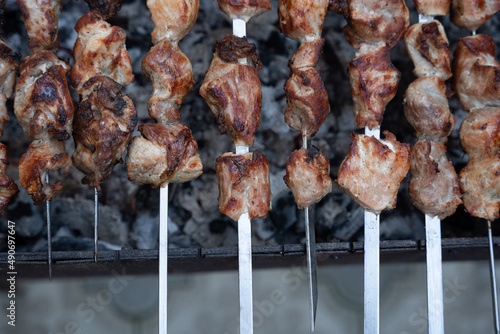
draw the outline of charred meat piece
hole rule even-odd
[[[85,0],[89,7],[90,11],[98,12],[104,19],[108,19],[116,15],[121,8],[122,0]]]
[[[200,90],[200,94],[207,102],[217,119],[219,132],[223,134],[232,132],[232,140],[235,145],[244,145],[249,146],[253,145],[255,132],[260,122],[260,112],[262,100],[261,85],[258,72],[262,67],[256,51],[255,45],[247,42],[246,38],[239,38],[233,35],[229,35],[216,44],[215,53]]]
[[[434,75],[442,77],[446,80],[451,78],[452,74],[450,64],[450,54],[449,43],[444,29],[440,22],[435,20],[430,22],[422,24],[420,23],[412,25],[407,31],[405,35],[405,42],[410,56],[415,66],[413,73],[418,77],[429,75]]]
[[[0,138],[3,134],[3,127],[10,119],[10,117],[8,115],[8,111],[6,106],[6,102],[7,100],[5,94],[0,94]]]
[[[167,39],[161,39],[148,53],[142,62],[142,69],[144,73],[153,83],[153,91],[148,103],[149,115],[160,123],[166,124],[180,121],[181,117],[178,109],[187,93],[195,82],[193,78],[192,66],[189,60],[181,50]]]
[[[7,99],[11,97],[14,91],[15,87],[18,64],[17,63],[21,58],[21,54],[14,52],[0,39],[0,94],[4,94]]]
[[[353,133],[351,136],[352,141],[348,155],[340,165],[337,182],[347,193],[356,202],[364,209],[379,215],[384,210],[388,210],[396,207],[397,193],[401,183],[409,171],[410,165],[410,145],[398,142],[393,134],[384,130],[385,140],[378,140],[371,136],[360,135]]]
[[[167,38],[175,45],[181,39],[191,30],[195,23],[198,15],[199,7],[199,0],[147,0],[147,6],[151,14],[151,18],[155,26],[154,30],[151,34],[153,44],[155,44],[162,39]]]
[[[84,84],[91,78],[97,76],[107,76],[121,85],[125,86],[134,81],[131,60],[125,46],[126,34],[123,29],[109,24],[96,12],[87,12],[77,23],[75,29],[78,34],[73,51],[75,63],[71,71],[71,83],[78,93],[82,94]]]
[[[464,120],[460,128],[460,138],[462,146],[469,156],[469,159],[473,159],[485,157],[491,157],[500,154],[500,108],[487,107],[476,109],[469,113]]]
[[[411,160],[409,186],[409,193],[413,203],[420,211],[431,216],[438,216],[439,219],[443,219],[453,214],[458,206],[462,203],[460,188],[458,182],[458,177],[451,161],[446,155],[446,148],[444,144],[429,140],[421,140],[416,143],[411,152]]]
[[[18,187],[13,180],[6,175],[6,170],[9,163],[7,160],[7,147],[3,144],[0,143],[0,216],[3,216],[5,213],[7,205],[10,201],[19,191]]]
[[[475,31],[491,17],[497,12],[500,11],[500,0],[452,0],[451,13],[451,19],[454,24],[462,28],[466,28],[470,31]]]
[[[49,139],[38,139],[32,142],[29,146],[27,152],[23,154],[19,162],[19,179],[22,185],[31,196],[35,205],[39,205],[45,201],[50,201],[62,188],[61,183],[49,184],[46,183],[46,173],[61,170],[66,173],[71,166],[71,159],[65,150],[64,142],[49,137]]]
[[[61,7],[60,0],[46,0],[42,1],[36,0],[17,0],[17,4],[22,14],[22,18],[25,24],[29,38],[28,47],[34,52],[41,50],[55,51],[59,49],[58,34],[58,21]]]
[[[291,127],[302,132],[302,136],[311,137],[317,132],[329,113],[330,109],[327,92],[319,73],[315,68],[305,68],[298,70],[293,70],[290,78],[285,84],[284,88],[287,99],[287,106],[285,112],[285,122]]]
[[[226,153],[216,159],[216,170],[218,178],[219,188],[219,210],[224,214],[236,221],[244,212],[248,212],[250,219],[259,218],[265,218],[271,208],[272,201],[271,200],[269,165],[267,160],[261,152],[257,151],[243,155],[239,155],[231,153]]]
[[[451,4],[451,0],[413,0],[418,13],[430,16],[444,16],[448,14]]]
[[[472,216],[493,221],[499,218],[500,202],[500,153],[490,157],[473,159],[463,168],[459,174],[459,182],[463,196],[463,200],[466,211]]]
[[[500,63],[495,58],[495,46],[494,42],[490,36],[484,34],[480,34],[459,39],[454,55],[454,89],[457,94],[463,109],[467,111],[476,108],[487,106],[500,106]]]
[[[171,183],[177,183],[190,181],[202,174],[202,164],[197,151],[197,144],[192,135],[188,126],[183,124],[178,123],[169,125],[157,124],[143,124],[139,126],[139,130],[143,136],[133,138],[130,144],[126,161],[127,165],[127,172],[129,180],[141,183],[150,184],[154,187],[162,186]]]
[[[99,184],[107,179],[115,165],[122,162],[122,156],[128,144],[137,122],[136,110],[131,99],[121,91],[123,87],[108,77],[97,76],[91,79],[84,85],[83,99],[80,103],[75,114],[73,137],[76,145],[73,161],[75,166],[86,175],[82,182],[92,187],[100,188]]]
[[[16,87],[14,110],[16,116],[26,135],[31,138],[38,139],[48,136],[56,137],[59,140],[66,140],[70,138],[72,131],[73,110],[74,108],[68,85],[66,79],[66,75],[70,69],[68,64],[58,59],[52,52],[43,50],[25,58],[20,65],[20,77]]]
[[[404,111],[407,121],[414,127],[416,137],[420,139],[430,139],[440,142],[446,142],[447,138],[451,133],[455,125],[455,118],[450,111],[446,94],[445,79],[435,76],[424,76],[412,82],[405,93],[403,102],[404,106]]]
[[[305,208],[319,201],[332,191],[332,181],[329,175],[330,171],[330,164],[328,158],[317,148],[313,146],[309,149],[302,148],[293,152],[287,162],[286,167],[286,174],[283,179],[292,192],[299,209]]]
[[[381,124],[386,106],[395,96],[400,79],[401,73],[395,68],[390,59],[390,51],[388,47],[384,47],[376,51],[356,58],[348,63],[348,73],[351,85],[351,90],[353,98],[353,108],[356,124],[360,129],[366,126],[373,128]]]
[[[278,5],[279,25],[282,32],[289,37],[302,43],[311,39],[320,38],[325,18],[328,8],[329,0],[279,0]]]
[[[272,10],[270,0],[218,0],[218,3],[221,10],[223,12],[229,16],[231,20],[237,19],[241,19],[247,22],[253,17],[259,16],[263,13]]]
[[[316,38],[310,41],[307,41],[300,45],[297,51],[293,55],[290,60],[288,65],[291,70],[294,70],[311,67],[315,67],[317,64],[321,55],[325,42],[325,40],[321,38]]]

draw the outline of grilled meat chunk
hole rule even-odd
[[[7,159],[7,147],[3,144],[0,143],[0,216],[3,216],[5,213],[7,205],[10,201],[19,191],[18,187],[13,180],[6,175],[6,170],[9,163]]]
[[[85,0],[89,7],[90,11],[93,11],[99,13],[103,19],[108,19],[116,15],[121,8],[122,0]]]
[[[22,18],[25,24],[29,38],[28,47],[34,52],[41,50],[55,51],[59,49],[58,32],[58,22],[61,7],[60,0],[46,0],[42,1],[38,0],[17,0],[17,4],[22,14]]]
[[[13,52],[0,38],[0,138],[3,134],[3,127],[9,120],[8,112],[6,107],[6,103],[7,99],[11,97],[14,91],[16,79],[17,67],[18,69],[17,61],[20,57],[20,54]]]
[[[14,107],[14,112],[27,137],[38,139],[49,136],[55,137],[59,140],[66,140],[70,138],[72,130],[73,111],[74,107],[65,75],[71,70],[68,64],[60,60],[50,51],[42,50],[25,58],[20,65],[20,77],[16,87]]]
[[[66,153],[64,143],[53,138],[45,138],[43,139],[37,139],[30,144],[25,154],[23,154],[19,162],[19,179],[22,185],[31,196],[35,205],[39,205],[45,201],[50,201],[62,188],[61,182],[50,184],[46,183],[46,176],[48,172],[53,172],[61,170],[66,174],[71,166],[71,157]]]
[[[218,3],[221,10],[223,12],[229,16],[231,20],[237,19],[241,19],[247,22],[253,17],[259,16],[263,13],[272,10],[270,0],[218,0]]]
[[[175,45],[181,39],[191,30],[195,23],[198,15],[199,7],[199,0],[147,0],[147,6],[150,12],[152,20],[155,26],[154,30],[151,34],[153,44],[155,44],[162,39],[167,38]]]
[[[74,137],[76,148],[73,157],[73,164],[86,175],[81,182],[100,189],[99,184],[107,179],[115,165],[122,162],[122,157],[137,123],[137,117],[135,108],[131,99],[121,91],[123,87],[108,77],[99,76],[91,79],[84,85],[83,99],[80,103],[76,112],[74,122]]]
[[[420,139],[430,139],[440,142],[446,142],[455,125],[455,118],[450,111],[446,94],[445,79],[435,76],[424,76],[413,81],[409,86],[404,96],[404,111],[407,121],[415,128],[415,136]]]
[[[75,29],[78,34],[73,51],[75,62],[70,75],[71,83],[78,93],[82,94],[84,84],[91,78],[98,76],[107,76],[123,86],[127,85],[134,81],[131,60],[125,46],[126,34],[123,29],[109,24],[96,12],[89,12],[77,21]]]
[[[323,48],[325,43],[325,40],[321,38],[316,38],[310,41],[306,41],[300,45],[298,49],[292,56],[290,60],[288,65],[292,73],[294,70],[312,67],[316,66],[322,53]]]
[[[347,193],[356,202],[364,209],[379,215],[384,210],[394,209],[396,205],[397,193],[401,183],[409,171],[410,165],[410,145],[398,142],[393,134],[384,130],[385,140],[378,140],[374,137],[370,136],[360,135],[353,133],[351,136],[352,141],[348,155],[340,165],[337,182]]]
[[[500,11],[500,0],[452,0],[451,13],[451,19],[454,24],[462,28],[466,28],[470,31],[475,31],[491,17],[497,12]]]
[[[239,155],[231,153],[226,153],[216,159],[216,170],[218,178],[219,188],[219,210],[236,222],[243,213],[248,212],[250,219],[261,217],[265,218],[271,208],[272,203],[271,198],[269,168],[268,162],[264,155],[259,151],[243,155]]]
[[[188,126],[183,124],[178,123],[169,125],[157,124],[145,124],[139,125],[139,130],[143,136],[133,138],[130,144],[126,161],[127,167],[127,172],[129,180],[141,183],[150,184],[154,187],[162,186],[171,183],[177,183],[190,181],[202,174],[202,164],[197,151],[197,144],[192,135]]]
[[[302,43],[315,39],[320,38],[325,18],[328,8],[329,0],[279,0],[278,5],[279,24],[281,31],[289,37]]]
[[[181,117],[178,110],[184,98],[192,86],[195,82],[193,78],[192,66],[188,58],[180,49],[165,38],[156,44],[148,53],[142,62],[142,69],[144,73],[153,83],[153,91],[148,103],[149,115],[160,123],[165,124],[172,123],[180,121]]]
[[[448,14],[451,4],[451,0],[413,0],[418,13],[430,16],[444,16]]]
[[[500,63],[495,58],[495,47],[494,42],[490,36],[483,34],[461,38],[458,42],[454,55],[454,78],[453,85],[463,109],[467,111],[476,108],[487,106],[500,106]]]
[[[302,148],[293,152],[287,162],[286,167],[286,174],[283,179],[292,192],[299,209],[305,208],[319,201],[332,191],[332,181],[329,175],[330,171],[330,164],[328,158],[317,148],[313,146],[309,149]]]
[[[409,192],[412,202],[420,211],[431,216],[438,216],[439,219],[443,219],[451,215],[455,212],[458,205],[462,204],[460,188],[458,182],[458,177],[451,161],[446,155],[446,148],[444,144],[429,140],[421,140],[416,143],[411,152],[411,160],[409,184]]]
[[[491,157],[500,154],[500,108],[486,107],[484,108],[475,109],[466,116],[460,128],[460,138],[462,146],[469,156],[469,159],[474,159],[486,157]]]
[[[260,122],[260,112],[262,100],[261,85],[258,72],[262,67],[254,45],[247,42],[246,38],[239,38],[233,35],[229,35],[217,43],[215,53],[200,90],[200,94],[207,102],[217,119],[219,132],[223,134],[231,132],[234,145],[244,145],[249,146],[253,145],[255,132]]]
[[[388,47],[383,47],[378,50],[356,58],[348,63],[348,73],[351,85],[351,90],[353,98],[353,109],[356,125],[360,128],[367,126],[371,129],[381,124],[386,106],[395,96],[400,79],[401,74],[390,61],[390,51]]]
[[[451,78],[452,74],[450,64],[450,54],[449,43],[444,29],[439,21],[434,20],[427,23],[420,23],[412,25],[407,31],[404,38],[410,56],[415,66],[413,73],[418,77],[429,75],[435,75],[447,79]]]

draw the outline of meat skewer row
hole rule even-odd
[[[379,333],[380,312],[379,307],[379,248],[379,215],[381,211],[394,208],[399,187],[409,170],[410,156],[409,144],[400,144],[390,132],[384,130],[385,140],[380,140],[380,128],[386,106],[396,93],[401,74],[390,62],[390,51],[402,38],[409,24],[409,12],[403,0],[378,1],[362,0],[351,0],[347,1],[331,0],[329,8],[343,15],[347,22],[344,32],[348,42],[356,49],[356,58],[348,63],[348,71],[353,99],[353,108],[356,126],[366,129],[364,135],[353,134],[349,153],[340,166],[337,182],[357,203],[365,209],[365,239],[364,300],[365,304],[364,333]]]
[[[322,52],[324,41],[321,37],[321,31],[328,8],[329,0],[317,1],[306,0],[302,1],[279,0],[278,5],[279,24],[282,32],[300,43],[299,49],[291,58],[289,64],[291,75],[284,88],[287,99],[287,106],[285,112],[285,122],[291,127],[302,132],[303,143],[302,148],[293,152],[287,162],[284,180],[294,195],[295,200],[299,209],[304,209],[306,232],[306,247],[309,281],[311,332],[314,332],[317,306],[317,265],[315,249],[315,231],[314,224],[309,221],[309,206],[318,202],[332,190],[332,181],[329,175],[330,169],[329,161],[324,154],[315,147],[308,148],[310,139],[318,130],[330,111],[330,107],[327,93],[318,71],[315,67]]]
[[[197,151],[197,145],[188,126],[180,123],[179,109],[184,98],[194,83],[191,64],[188,58],[180,49],[177,44],[192,28],[197,18],[200,0],[148,0],[147,3],[155,28],[152,34],[153,46],[142,62],[142,70],[153,83],[153,91],[148,103],[149,115],[156,120],[157,124],[140,124],[139,129],[142,136],[133,138],[126,158],[128,179],[160,188],[160,212],[159,229],[160,233],[159,252],[159,325],[160,333],[167,333],[167,284],[168,268],[168,183],[188,182],[202,174],[202,164]]]
[[[200,94],[206,101],[217,119],[220,134],[231,133],[236,153],[225,153],[217,158],[216,165],[219,188],[219,211],[238,222],[238,242],[240,325],[240,334],[253,334],[252,269],[251,230],[251,218],[266,217],[271,207],[271,199],[269,169],[268,161],[260,151],[249,152],[249,147],[254,143],[254,135],[259,123],[262,97],[258,72],[262,67],[254,45],[249,43],[246,38],[246,23],[252,18],[271,9],[270,0],[245,0],[241,1],[227,0],[218,0],[220,9],[229,16],[233,24],[233,35],[228,35],[216,44],[215,53],[200,90]]]

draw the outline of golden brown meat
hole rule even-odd
[[[451,0],[413,0],[418,13],[430,16],[444,16],[448,14],[451,4]]]
[[[353,98],[353,109],[356,125],[360,128],[367,126],[371,129],[381,124],[386,106],[395,96],[400,79],[401,73],[395,68],[390,59],[390,50],[387,46],[376,51],[356,58],[348,63],[348,73],[351,85],[351,90]]]
[[[142,69],[144,73],[153,83],[153,91],[148,103],[149,115],[160,123],[166,124],[180,121],[181,116],[178,110],[184,98],[194,83],[191,63],[184,53],[167,39],[163,39],[151,49],[142,62]]]
[[[468,29],[470,31],[475,31],[491,17],[497,12],[500,11],[500,0],[452,0],[451,13],[451,19],[454,24],[460,27]]]
[[[19,179],[22,185],[31,196],[35,205],[38,205],[45,201],[50,201],[62,188],[61,183],[49,184],[46,183],[46,176],[48,172],[54,172],[60,170],[66,173],[71,166],[71,157],[66,153],[64,143],[53,138],[47,139],[37,139],[30,144],[25,154],[23,154],[19,162]]]
[[[500,154],[500,108],[487,107],[476,109],[469,113],[464,120],[460,128],[460,138],[462,146],[469,156],[469,159],[474,159],[486,157],[491,157]]]
[[[284,88],[287,99],[287,106],[285,112],[285,122],[291,127],[302,132],[303,136],[309,137],[313,136],[317,132],[329,113],[330,109],[327,92],[319,73],[315,68],[306,68],[298,70],[293,70],[290,78],[285,84]]]
[[[313,146],[309,149],[302,148],[293,152],[287,162],[286,167],[286,174],[283,179],[292,192],[299,209],[305,208],[319,201],[332,191],[332,181],[329,175],[330,171],[330,164],[328,158],[317,148]]]
[[[178,123],[169,125],[157,124],[145,124],[139,125],[139,130],[143,136],[135,137],[131,140],[126,161],[127,167],[127,172],[129,180],[141,183],[150,184],[154,187],[162,186],[171,183],[177,183],[190,181],[202,174],[202,164],[199,156],[197,153],[197,144],[192,135],[188,126],[183,124]]]
[[[296,52],[292,56],[290,60],[288,65],[291,70],[295,70],[300,69],[311,67],[315,67],[317,64],[321,55],[325,42],[325,40],[321,38],[317,38],[310,41],[307,41],[301,44]]]
[[[357,55],[361,55],[377,49],[385,45],[392,49],[402,38],[409,25],[409,12],[403,0],[388,0],[384,1],[372,0],[334,0],[334,4],[330,7],[344,15],[348,23],[344,30],[347,40],[357,51]]]
[[[104,19],[108,19],[116,15],[121,8],[122,0],[85,0],[89,7],[90,11],[98,12]]]
[[[411,152],[411,160],[409,184],[409,192],[412,202],[420,211],[431,216],[438,216],[439,219],[443,219],[451,215],[455,212],[458,205],[462,204],[460,188],[458,182],[458,177],[451,161],[446,155],[446,148],[444,144],[429,140],[421,140],[416,143]]]
[[[68,64],[60,60],[50,51],[42,50],[25,58],[20,65],[20,77],[16,87],[14,107],[14,112],[21,126],[28,137],[36,139],[53,136],[60,140],[68,140],[72,134],[73,104],[66,79],[66,75],[70,69]]]
[[[137,123],[137,117],[135,108],[131,99],[121,91],[123,87],[108,77],[99,76],[91,79],[84,85],[83,99],[80,103],[75,114],[73,135],[76,147],[73,157],[73,164],[86,175],[82,182],[92,187],[100,188],[99,184],[107,179],[115,165],[122,162],[122,157]]]
[[[78,93],[82,94],[84,84],[91,78],[100,75],[109,77],[121,85],[125,86],[134,81],[131,60],[125,46],[126,34],[122,28],[109,25],[97,12],[89,12],[77,21],[75,29],[78,34],[73,51],[75,62],[70,75],[71,83]]]
[[[463,200],[466,212],[475,217],[482,218],[492,221],[499,218],[500,202],[500,153],[493,156],[475,159],[470,160],[468,164],[463,168],[459,174],[459,182],[463,196]]]
[[[440,142],[446,142],[455,125],[455,118],[450,111],[446,94],[445,79],[435,76],[424,76],[412,82],[405,93],[403,102],[404,106],[404,111],[407,121],[412,125],[415,130],[415,136],[420,139],[430,139]]]
[[[329,3],[329,0],[279,0],[278,5],[279,24],[281,31],[289,37],[302,43],[308,40],[312,40],[321,37],[322,30]]]
[[[260,112],[262,100],[261,85],[258,72],[262,67],[256,51],[255,45],[247,42],[246,38],[240,38],[233,35],[228,35],[216,44],[215,53],[200,90],[200,94],[206,101],[217,119],[219,132],[223,134],[231,132],[234,145],[244,145],[249,146],[253,145],[255,132],[260,122]],[[240,63],[245,61],[248,65]]]
[[[450,64],[450,54],[449,43],[444,29],[440,22],[435,20],[430,22],[422,24],[420,23],[412,25],[407,31],[404,38],[410,56],[415,66],[413,73],[418,77],[429,75],[434,75],[442,77],[446,80],[451,78],[452,74]]]
[[[180,39],[181,39],[191,30],[195,23],[198,15],[199,7],[199,0],[147,0],[147,6],[151,14],[151,18],[155,26],[155,28],[151,34],[153,44],[155,44],[163,38],[168,38],[175,46]]]
[[[10,201],[19,191],[17,186],[13,180],[6,175],[6,170],[9,163],[7,159],[7,148],[4,144],[0,143],[0,216],[3,216],[5,213],[7,205]]]
[[[352,141],[348,155],[340,165],[337,182],[347,193],[352,198],[364,209],[377,214],[384,210],[394,209],[396,205],[397,193],[401,183],[407,174],[410,167],[410,145],[405,143],[398,142],[393,134],[384,130],[385,140],[378,140],[372,136],[358,135],[354,133],[351,136]]]
[[[237,19],[241,19],[247,22],[253,17],[259,16],[259,15],[272,9],[271,6],[270,0],[218,0],[218,3],[221,10],[222,11],[229,16],[231,20]]]
[[[500,63],[495,60],[495,46],[494,42],[490,36],[483,34],[466,37],[459,39],[454,55],[454,76],[453,85],[463,109],[468,111],[469,110],[486,106],[500,106]]]
[[[59,49],[58,32],[58,21],[61,7],[60,0],[17,0],[17,4],[22,14],[22,18],[25,24],[29,38],[28,47],[34,52],[41,50],[55,51]]]
[[[272,201],[271,200],[269,165],[267,160],[261,152],[257,151],[243,155],[239,155],[231,153],[226,153],[216,159],[216,170],[218,178],[219,188],[219,210],[236,222],[243,213],[248,212],[250,219],[259,218],[265,218],[271,208]]]

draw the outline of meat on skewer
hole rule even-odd
[[[500,0],[452,0],[451,13],[451,19],[454,24],[460,27],[468,29],[470,31],[475,31],[498,11],[500,11]]]
[[[16,75],[18,67],[17,61],[21,58],[21,54],[15,53],[0,39],[0,138],[3,134],[3,127],[9,120],[6,104],[7,99],[12,96],[15,88],[16,79]]]
[[[418,13],[429,16],[444,16],[448,14],[450,8],[451,0],[413,0]]]
[[[157,44],[160,40],[167,39],[174,45],[181,39],[191,30],[195,23],[198,15],[199,7],[199,0],[147,0],[147,5],[151,15],[151,18],[155,26],[154,30],[151,34],[153,44]]]
[[[34,52],[41,50],[55,51],[59,49],[58,32],[58,21],[61,9],[60,0],[48,0],[44,1],[34,0],[17,0],[17,4],[22,14],[22,18],[25,24],[27,31],[29,40],[28,45],[30,49]]]
[[[0,216],[3,216],[5,214],[7,205],[10,201],[19,191],[18,187],[12,179],[8,177],[6,173],[7,167],[9,163],[7,159],[7,148],[4,144],[0,143]]]
[[[108,19],[116,15],[121,8],[122,0],[85,0],[89,7],[90,11],[98,12],[104,19]]]
[[[231,20],[237,19],[241,19],[247,22],[253,17],[258,16],[267,11],[271,10],[271,4],[269,0],[218,0],[219,8],[220,6],[221,11],[228,15]]]

